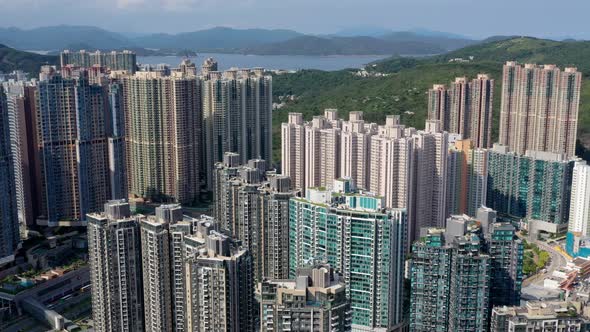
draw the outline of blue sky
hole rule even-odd
[[[373,26],[399,30],[419,28],[456,33],[474,37],[485,37],[491,35],[530,35],[556,38],[561,37],[590,38],[590,0],[584,0],[347,0],[0,0],[0,26],[14,26],[24,28],[62,24],[77,25],[92,25],[115,31],[128,32],[171,32],[192,31],[215,26],[278,28],[286,28],[308,33],[331,33],[351,27]]]

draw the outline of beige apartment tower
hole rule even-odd
[[[134,75],[123,78],[124,100],[126,115],[126,122],[129,189],[131,195],[161,202],[175,202],[191,204],[197,200],[200,190],[200,180],[199,176],[200,166],[201,116],[200,81],[197,77],[176,72],[169,76],[165,76],[158,72],[139,72]]]
[[[569,67],[562,70],[554,65],[547,65],[539,66],[532,64],[521,65],[515,62],[507,62],[503,68],[503,77],[499,143],[508,146],[511,151],[522,154],[529,150],[563,153],[570,157],[575,156],[575,145],[577,129],[582,74],[575,68]]]
[[[440,121],[441,129],[452,134],[459,134],[465,139],[471,139],[475,147],[480,148],[488,148],[492,146],[491,137],[493,106],[494,82],[487,74],[478,74],[476,78],[470,80],[466,77],[457,77],[455,81],[450,83],[449,88],[439,84],[435,84],[428,92],[428,119]]]
[[[272,158],[272,77],[264,74],[263,68],[255,68],[251,70],[232,69],[222,73],[213,71],[207,72],[208,78],[203,79],[203,113],[204,147],[205,157],[204,172],[207,178],[207,188],[213,190],[213,170],[215,163],[223,161],[224,152],[232,152],[240,154],[242,164],[251,159],[258,158],[266,160],[270,163]]]

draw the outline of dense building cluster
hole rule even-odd
[[[472,79],[460,77],[448,86],[436,84],[428,92],[428,118],[423,129],[403,126],[398,115],[388,115],[382,124],[366,122],[361,111],[350,112],[346,121],[332,108],[306,122],[301,113],[290,113],[281,127],[281,161],[272,164],[272,78],[261,68],[218,71],[216,60],[206,59],[200,70],[187,59],[178,66],[137,66],[134,52],[63,52],[60,69],[45,65],[36,80],[17,73],[0,85],[0,266],[11,264],[28,233],[56,226],[85,228],[87,235],[94,330],[100,331],[351,331],[470,332],[538,330],[538,326],[567,326],[575,332],[588,325],[578,304],[521,304],[524,256],[523,236],[567,233],[566,251],[573,256],[590,256],[590,166],[574,155],[582,75],[576,69],[506,63],[503,74],[499,143],[492,142],[494,79],[483,73]],[[195,205],[208,203],[211,216],[194,214]]]

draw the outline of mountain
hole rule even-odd
[[[184,48],[195,49],[200,51],[207,50],[234,50],[261,44],[280,42],[296,37],[303,36],[303,34],[289,30],[276,29],[272,30],[262,29],[237,29],[222,27],[217,27],[212,29],[174,34],[154,34],[133,39],[133,42],[137,45],[148,48]]]
[[[220,27],[197,31],[174,34],[157,33],[151,34],[129,33],[117,33],[90,26],[75,26],[61,25],[27,30],[15,28],[0,28],[0,43],[22,50],[49,51],[58,52],[64,49],[77,50],[81,49],[94,50],[131,49],[142,50],[141,54],[149,54],[146,49],[164,49],[167,54],[187,49],[199,52],[238,53],[270,55],[352,55],[383,54],[422,55],[437,54],[456,49],[477,42],[472,40],[450,37],[445,34],[425,31],[420,32],[392,32],[386,29],[369,27],[340,30],[339,35],[323,36],[306,35],[292,30],[276,29],[239,29]]]
[[[356,27],[351,27],[340,30],[335,33],[331,34],[331,36],[349,37],[360,36],[378,37],[392,32],[392,30],[386,28],[371,26],[358,26]]]
[[[414,32],[393,32],[379,37],[382,39],[393,42],[419,42],[433,45],[439,47],[445,51],[449,51],[457,49],[478,43],[480,41],[464,38],[450,37],[443,35],[425,35]]]
[[[502,66],[506,60],[515,60],[521,62],[552,63],[562,66],[574,65],[583,72],[583,78],[579,118],[578,135],[583,147],[590,147],[590,42],[563,42],[525,37],[519,37],[473,45],[441,55],[421,58],[392,57],[366,66],[370,71],[388,76],[358,77],[350,70],[327,72],[307,70],[291,74],[276,75],[273,80],[273,92],[277,101],[279,96],[296,95],[295,99],[273,113],[273,129],[276,137],[280,138],[280,123],[286,121],[288,112],[301,112],[307,120],[314,115],[321,115],[324,108],[338,108],[341,117],[346,118],[349,111],[364,111],[366,121],[384,122],[386,114],[399,114],[404,124],[418,128],[423,128],[427,110],[427,91],[433,84],[440,83],[447,84],[457,76],[467,76],[472,77],[479,73],[489,73],[495,80],[494,119],[493,136],[497,138],[500,109]],[[280,160],[280,141],[275,143],[275,160]],[[473,55],[473,60],[465,62],[449,62],[450,59],[460,58],[468,59]],[[590,158],[590,154],[581,150],[580,154]]]
[[[471,39],[463,35],[452,33],[432,30],[420,28],[416,28],[414,29],[408,30],[408,31],[416,34],[419,35],[427,37],[441,37],[455,39]]]
[[[58,26],[43,27],[26,30],[15,28],[0,28],[0,43],[4,44],[17,49],[26,50],[59,50],[67,48],[71,44],[86,44],[98,49],[118,49],[128,47],[132,45],[129,39],[119,34],[95,27],[87,26],[73,26],[62,25]]]
[[[276,55],[389,55],[393,54],[422,55],[438,54],[446,51],[446,50],[434,44],[425,42],[408,40],[400,41],[390,41],[373,37],[331,37],[301,36],[281,42],[266,44],[244,49],[241,51],[247,54]]]
[[[31,73],[37,73],[42,65],[46,64],[57,65],[59,61],[57,56],[42,55],[28,52],[20,51],[0,44],[0,72],[9,72],[18,69]]]

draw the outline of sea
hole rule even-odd
[[[207,53],[200,53],[195,57],[190,57],[191,61],[200,66],[205,59],[211,57],[215,59],[218,63],[218,69],[222,71],[233,67],[244,68],[262,67],[268,70],[291,70],[314,69],[328,71],[333,71],[350,68],[360,68],[371,62],[386,58],[386,55],[377,56],[365,55],[358,55],[316,56],[282,55],[255,55],[233,54]],[[141,64],[149,64],[153,65],[162,64],[167,64],[175,68],[185,57],[173,56],[138,56],[138,62]]]

